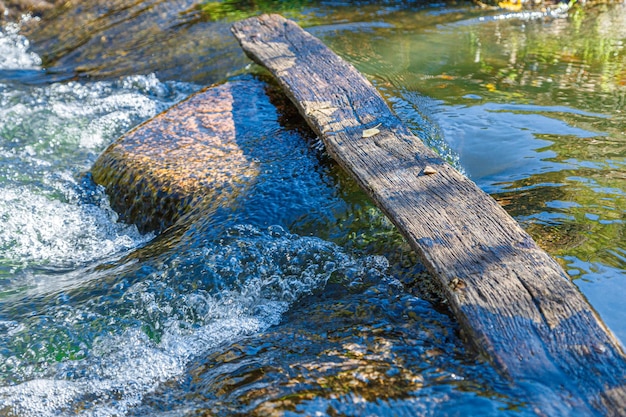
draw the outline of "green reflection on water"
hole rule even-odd
[[[523,15],[488,14],[473,8],[443,9],[396,4],[322,7],[316,11],[303,8],[299,20],[315,14],[317,26],[308,29],[369,76],[403,120],[429,143],[491,193],[515,216],[549,252],[558,256],[603,317],[624,342],[626,335],[619,297],[606,298],[598,288],[606,288],[613,294],[624,293],[626,261],[624,239],[625,120],[622,111],[626,100],[625,23],[624,7],[577,11],[568,18],[537,17],[530,20]],[[121,2],[104,13],[91,2],[85,2],[81,14],[61,16],[38,32],[34,42],[45,52],[46,65],[98,77],[110,77],[139,72],[155,72],[161,77],[212,83],[240,70],[248,63],[228,32],[228,22],[198,18],[198,8],[181,6],[182,2]],[[390,260],[393,276],[410,275],[416,262],[394,229],[343,174],[331,173],[346,203],[336,209],[336,224],[324,226],[325,218],[302,218],[288,225],[291,231],[303,235],[313,233],[357,252],[384,254]],[[290,380],[313,385],[299,391],[302,396],[285,402],[287,409],[322,391],[343,393],[344,384],[354,383],[356,392],[381,396],[379,385],[364,389],[358,378],[345,379],[343,373],[315,369],[310,379],[297,374],[275,390],[282,394],[291,389]],[[289,346],[297,323],[313,313],[298,307],[284,326],[257,339],[287,340],[278,346]],[[268,377],[266,363],[241,374],[244,385]],[[68,357],[77,353],[76,347],[60,335],[58,347]],[[330,354],[339,362],[354,360],[347,348]],[[345,308],[328,305],[319,316],[341,315]],[[362,361],[355,364],[378,376],[375,362]],[[439,350],[434,350],[422,357],[409,353],[408,357],[436,361]],[[76,33],[58,30],[69,22],[85,31]],[[360,334],[343,336],[343,342],[370,335],[369,327]],[[323,322],[318,316],[310,326],[314,336]],[[225,390],[235,392],[241,385],[224,383]],[[379,314],[370,314],[364,321],[382,320]],[[411,381],[412,375],[399,374],[398,381]],[[409,384],[402,386],[404,394],[417,389]],[[247,341],[255,349],[264,340]],[[309,346],[316,358],[318,342]],[[373,347],[383,337],[372,335]],[[385,335],[386,340],[394,341],[398,334]],[[479,388],[459,387],[480,393]],[[198,375],[201,379],[204,369],[199,365]],[[236,354],[236,345],[227,350]],[[54,31],[62,35],[47,36]]]
[[[422,120],[435,126],[428,131],[415,130],[429,142],[433,132],[443,139],[448,160],[457,160],[462,169],[516,217],[542,246],[559,259],[574,279],[581,278],[601,286],[608,277],[618,281],[610,285],[626,289],[625,223],[626,219],[626,118],[623,110],[626,103],[626,6],[574,9],[567,17],[554,18],[548,15],[504,14],[477,18],[474,10],[400,12],[384,17],[389,26],[356,33],[324,33],[323,40],[370,77],[407,124]],[[622,341],[626,340],[623,314],[609,301],[585,285],[582,289]]]
[[[280,13],[287,17],[294,17],[301,16],[300,13],[304,7],[310,4],[311,0],[240,0],[208,1],[204,0],[196,8],[200,14],[200,18],[204,20],[215,21],[223,19],[234,20],[243,19],[261,13]]]

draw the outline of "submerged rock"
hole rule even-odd
[[[0,0],[0,19],[15,20],[19,18],[22,14],[29,13],[35,15],[39,15],[44,12],[62,4],[66,2],[59,0],[54,0],[50,1],[42,0]]]
[[[124,135],[103,152],[92,168],[94,180],[105,187],[110,197],[112,207],[120,214],[123,220],[136,224],[143,231],[155,230],[162,231],[203,201],[214,204],[218,201],[226,204],[257,175],[256,163],[246,155],[239,142],[250,132],[255,120],[255,101],[263,99],[265,83],[253,80],[230,82],[201,91]]]

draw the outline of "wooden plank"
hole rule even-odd
[[[439,279],[446,293],[451,308],[460,322],[469,341],[520,389],[521,393],[541,415],[626,415],[626,359],[619,343],[605,326],[564,272],[496,202],[427,147],[394,115],[378,92],[357,70],[296,24],[277,15],[265,15],[236,22],[231,29],[247,55],[272,73],[312,128],[324,142],[327,150],[359,183],[404,234],[433,275]]]
[[[266,101],[266,84],[256,80],[239,80],[208,88],[197,93],[125,134],[108,147],[98,158],[91,170],[95,182],[105,187],[112,206],[124,221],[135,224],[142,231],[161,231],[171,226],[193,210],[202,210],[205,215],[213,208],[221,204],[228,204],[258,173],[258,164],[241,148],[242,136],[236,132],[250,131],[259,117],[255,115],[256,101]]]

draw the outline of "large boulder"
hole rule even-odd
[[[240,145],[240,133],[252,130],[259,113],[256,109],[259,102],[267,103],[266,84],[257,80],[250,79],[230,82],[205,89],[125,134],[103,152],[95,163],[91,171],[95,181],[105,187],[110,198],[112,208],[118,212],[122,220],[136,224],[141,231],[163,231],[200,204],[207,205],[228,204],[257,174],[257,164]]]

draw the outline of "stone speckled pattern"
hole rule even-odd
[[[255,79],[230,82],[203,90],[127,133],[107,148],[94,164],[92,174],[95,182],[104,186],[109,194],[112,206],[124,221],[136,224],[141,231],[161,231],[173,224],[182,216],[200,203],[210,205],[226,203],[257,175],[257,165],[252,158],[248,158],[238,142],[238,131],[249,131],[255,120],[255,103],[261,97],[265,97],[266,84]]]

